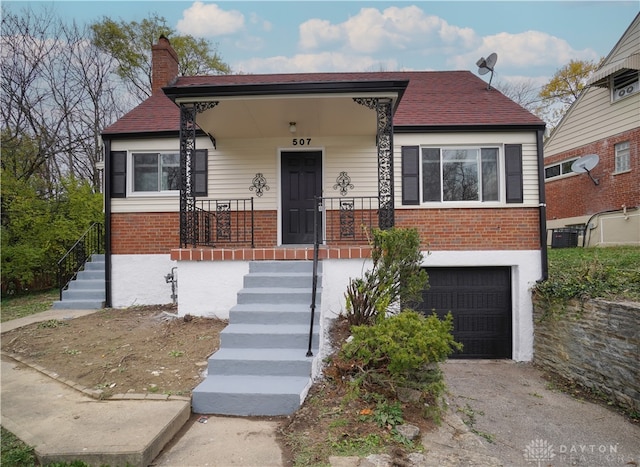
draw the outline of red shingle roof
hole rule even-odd
[[[408,85],[394,115],[394,126],[414,126],[418,127],[496,125],[543,126],[544,122],[493,88],[488,91],[486,82],[468,71],[443,71],[439,72],[393,72],[276,74],[266,75],[223,75],[180,77],[174,86],[178,88],[189,88],[200,86],[284,85],[294,83],[327,83],[381,81],[409,81]],[[179,130],[179,109],[166,95],[160,94],[149,98],[103,131],[103,134],[137,133],[175,131]]]

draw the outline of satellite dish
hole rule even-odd
[[[599,160],[599,156],[596,154],[590,154],[583,156],[573,162],[571,166],[572,171],[576,173],[587,173],[596,186],[600,183],[598,180],[593,178],[590,171],[598,164]]]
[[[493,78],[494,68],[497,61],[497,53],[492,53],[486,59],[482,57],[475,63],[479,67],[478,74],[481,75],[486,75],[490,70],[491,75],[488,87],[489,90],[492,78]]]

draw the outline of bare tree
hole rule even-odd
[[[47,182],[51,194],[63,175],[90,180],[96,189],[100,184],[96,163],[101,159],[100,132],[105,126],[114,121],[124,108],[120,82],[115,73],[114,58],[103,53],[88,40],[89,32],[78,27],[75,23],[65,24],[48,9],[41,10],[37,13],[30,9],[24,9],[19,13],[4,11],[2,22],[2,64],[0,74],[2,83],[1,110],[3,119],[2,144],[11,144],[25,137],[35,142],[37,149],[15,161],[2,161],[3,168],[10,167],[17,179],[26,179],[37,174]]]
[[[498,82],[493,85],[503,94],[524,108],[535,114],[541,101],[539,94],[539,87],[537,87],[532,79],[527,79],[514,82]]]

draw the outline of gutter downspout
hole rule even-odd
[[[545,183],[544,172],[543,138],[544,130],[537,130],[536,133],[537,138],[538,172],[539,204],[539,223],[540,237],[541,259],[541,265],[542,275],[540,282],[546,281],[548,278],[548,262],[547,239],[546,208]]]
[[[105,218],[105,307],[109,308],[112,306],[111,293],[111,206],[111,168],[110,170],[111,160],[110,156],[111,150],[111,140],[103,136],[104,148],[104,170],[103,183]]]

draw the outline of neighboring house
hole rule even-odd
[[[548,229],[576,228],[580,231],[585,228],[585,245],[640,244],[640,13],[635,18],[599,68],[590,78],[585,89],[570,108],[544,145],[547,210]],[[574,173],[571,168],[575,160],[585,157],[599,162],[588,172]]]
[[[318,225],[322,239],[319,251],[322,275],[318,301],[322,341],[328,320],[345,310],[344,294],[350,278],[360,277],[371,260],[367,232],[376,227],[413,227],[419,230],[431,287],[425,294],[424,310],[453,311],[457,336],[466,344],[464,356],[472,358],[509,358],[519,361],[532,360],[533,344],[531,285],[546,277],[545,219],[542,168],[544,123],[468,71],[436,72],[396,72],[194,76],[177,77],[177,58],[167,39],[162,38],[153,49],[153,96],[103,131],[106,176],[107,304],[116,307],[170,302],[171,289],[164,277],[176,267],[178,282],[178,313],[229,318],[233,328],[236,310],[247,310],[252,280],[268,284],[264,265],[306,263],[313,258],[314,225]],[[264,309],[286,309],[293,301],[278,284],[277,297],[265,298]],[[193,405],[204,411],[218,411],[195,396]],[[284,327],[273,314],[271,332],[279,333]],[[291,286],[298,271],[284,273]],[[323,197],[318,209],[314,197]],[[309,304],[302,307],[308,317]]]

